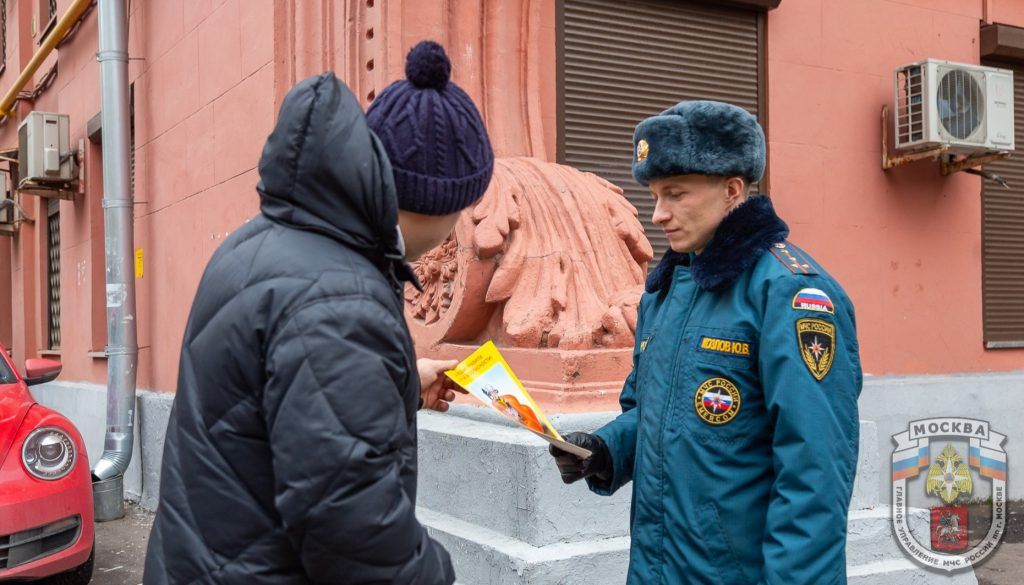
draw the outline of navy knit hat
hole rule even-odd
[[[408,53],[405,70],[407,79],[393,82],[373,101],[366,115],[369,125],[382,142],[392,165],[400,209],[427,215],[448,215],[470,206],[484,194],[493,173],[494,157],[485,126],[477,109],[467,94],[454,83],[450,82],[451,64],[443,48],[433,41],[421,41]]]
[[[732,176],[744,177],[749,183],[758,182],[764,173],[766,157],[765,136],[755,117],[742,108],[727,103],[714,101],[683,101],[656,116],[648,118],[637,125],[634,134],[634,153],[632,169],[635,180],[645,186],[652,180],[679,175],[692,174]]]

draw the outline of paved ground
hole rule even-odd
[[[141,585],[142,581],[145,554],[151,526],[154,516],[135,506],[129,506],[126,517],[116,521],[100,523],[96,525],[96,556],[94,575],[90,585]]]
[[[116,521],[97,524],[96,566],[92,585],[141,585],[145,554],[153,515],[134,506],[130,506],[126,518]],[[1011,530],[1006,541],[1002,542],[997,550],[976,572],[980,585],[1021,585],[1024,581],[1024,542],[1011,542],[1017,539]]]
[[[1024,582],[1024,543],[1018,542],[1002,542],[997,550],[975,571],[979,581],[979,585],[1019,585]]]

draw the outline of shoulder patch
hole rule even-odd
[[[798,350],[803,361],[809,371],[816,380],[821,381],[829,372],[833,363],[836,349],[836,330],[834,325],[828,322],[817,319],[797,319],[796,324]]]
[[[813,275],[817,275],[818,273],[814,266],[802,251],[787,242],[775,243],[769,250],[775,258],[794,274]]]
[[[792,301],[792,308],[798,310],[805,310],[823,312],[834,314],[834,306],[828,295],[822,290],[815,288],[803,288],[796,293]]]

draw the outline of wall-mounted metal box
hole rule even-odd
[[[13,201],[9,204],[4,203],[8,200],[13,199],[13,195],[9,190],[8,184],[9,180],[9,175],[5,172],[0,172],[0,235],[4,235],[11,236],[16,232],[17,228],[16,222],[17,214]]]
[[[32,111],[19,126],[19,190],[43,196],[59,196],[56,191],[69,189],[76,176],[74,153],[70,147],[69,124],[69,116],[65,114]]]

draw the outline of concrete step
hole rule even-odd
[[[906,558],[879,561],[854,567],[847,567],[848,585],[979,585],[973,570],[952,574],[933,572],[925,569]]]
[[[418,504],[422,507],[534,546],[544,546],[559,542],[588,541],[625,536],[628,532],[630,489],[624,489],[612,497],[600,497],[591,493],[583,481],[567,486],[561,481],[546,442],[519,428],[464,417],[421,412],[419,416],[419,477]]]
[[[584,585],[625,583],[629,556],[629,536],[618,537],[580,542],[552,544],[538,547],[491,530],[424,508],[417,508],[417,516],[428,530],[450,553],[459,583],[463,585]]]
[[[609,584],[624,583],[628,567],[629,537],[619,537],[586,542],[561,543],[537,547],[488,529],[420,507],[416,514],[430,532],[451,554],[459,582],[464,585],[544,585]],[[849,585],[978,585],[973,571],[951,574],[934,572],[917,565],[903,555],[888,529],[889,509],[851,512],[847,553]],[[927,517],[925,509],[912,510],[912,530],[927,529]]]
[[[880,506],[872,509],[856,510],[850,512],[848,519],[847,548],[847,566],[865,565],[887,560],[905,559],[903,552],[892,535],[891,508],[887,506]],[[909,512],[909,522],[914,535],[928,534],[929,526],[928,510],[911,508]]]
[[[881,469],[877,435],[878,433],[877,426],[874,422],[861,420],[859,428],[859,446],[857,468],[850,507],[851,510],[873,508],[885,503],[881,499],[879,489],[879,476]]]
[[[538,546],[560,542],[618,537],[627,535],[631,492],[628,486],[612,497],[596,497],[580,482],[568,486],[562,483],[545,442],[484,409],[464,407],[455,409],[456,414],[421,412],[419,416],[419,483],[418,502],[421,506]],[[861,454],[851,509],[876,507],[880,504],[877,490],[878,456],[875,424],[861,421]],[[614,413],[563,415],[552,417],[552,424],[563,431],[596,429],[612,418]]]

